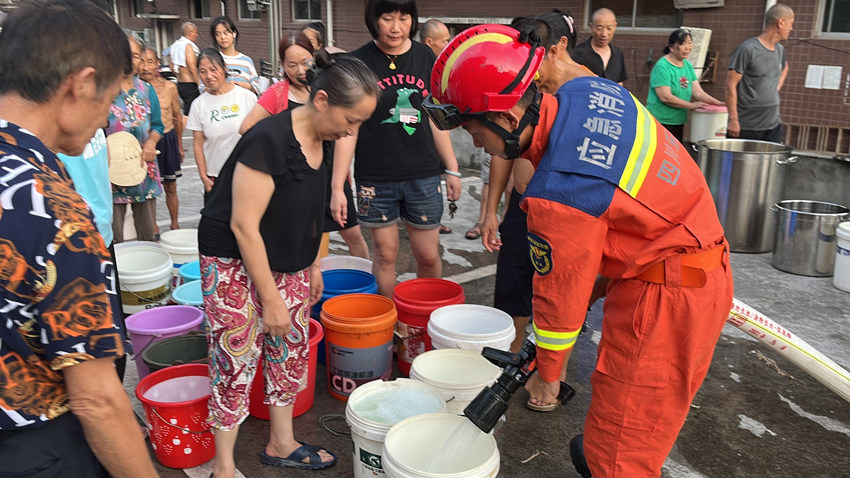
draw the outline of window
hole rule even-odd
[[[846,34],[850,33],[850,0],[826,0],[822,2],[823,9],[822,16],[823,19],[821,32],[825,33],[833,33]]]
[[[618,28],[674,29],[680,27],[682,19],[681,11],[675,8],[673,0],[589,0],[588,16],[599,8],[606,7],[612,10],[617,17]]]
[[[145,8],[146,0],[130,0],[131,11],[133,16],[139,16],[145,14]]]
[[[255,0],[239,0],[239,18],[242,20],[260,20],[262,16],[262,12],[261,10],[265,8],[265,4]]]
[[[210,5],[209,0],[190,0],[189,4],[190,14],[192,18],[210,18]]]
[[[312,21],[317,20],[321,20],[321,0],[292,0],[293,10],[293,19],[298,20],[308,20]]]

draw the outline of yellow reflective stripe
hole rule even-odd
[[[631,96],[637,109],[636,138],[623,174],[620,180],[619,186],[632,197],[636,197],[644,181],[655,154],[657,143],[655,131],[656,125],[654,120],[648,113],[644,106],[639,103],[635,97]]]
[[[537,346],[545,349],[558,351],[570,349],[575,343],[581,329],[569,332],[556,332],[539,329],[534,323],[533,325],[534,333]]]
[[[449,78],[453,65],[468,48],[480,43],[489,41],[501,44],[512,42],[513,40],[510,36],[500,33],[484,33],[468,39],[460,45],[451,54],[447,60],[442,74],[441,83],[441,92],[445,92],[448,88]]]

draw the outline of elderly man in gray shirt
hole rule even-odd
[[[788,39],[794,23],[794,11],[785,4],[777,3],[766,12],[764,31],[757,37],[748,39],[741,43],[732,54],[726,84],[726,100],[729,114],[727,130],[727,137],[781,142],[782,130],[779,107],[780,103],[779,92],[787,76],[788,68],[783,45],[778,42]]]

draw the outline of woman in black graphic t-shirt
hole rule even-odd
[[[337,141],[334,162],[332,213],[337,222],[344,223],[347,217],[343,185],[352,157],[356,157],[355,166],[356,194],[358,219],[362,226],[371,230],[374,249],[373,268],[381,294],[391,297],[396,281],[395,265],[399,244],[398,221],[402,220],[406,226],[419,277],[441,277],[442,265],[439,253],[439,227],[443,207],[440,180],[442,172],[446,170],[447,197],[459,200],[461,190],[457,162],[448,133],[435,128],[422,110],[421,102],[429,93],[430,72],[436,58],[430,48],[410,39],[417,29],[417,10],[415,0],[367,0],[365,15],[366,24],[374,40],[351,53],[368,65],[377,76],[382,95],[374,114],[352,137]]]

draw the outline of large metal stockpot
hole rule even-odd
[[[776,204],[773,208],[778,218],[776,240],[771,263],[776,269],[800,275],[825,277],[833,275],[836,246],[836,231],[839,224],[850,217],[850,210],[844,206],[826,202],[803,200],[785,200]]]
[[[754,253],[769,252],[773,249],[776,226],[775,215],[770,208],[781,200],[783,195],[787,165],[798,158],[791,156],[792,147],[772,142],[738,139],[708,139],[698,142],[698,162],[707,182],[715,203],[719,218],[732,251]]]

